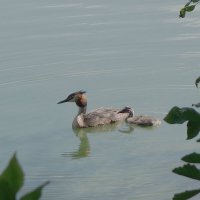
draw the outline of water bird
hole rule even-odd
[[[129,107],[127,106],[121,109],[113,108],[104,108],[102,107],[94,110],[87,113],[87,98],[85,93],[87,92],[81,90],[70,94],[66,99],[59,102],[57,103],[60,104],[67,102],[75,102],[78,107],[78,113],[75,117],[73,121],[72,126],[74,128],[81,128],[94,127],[102,125],[111,124],[116,122],[125,121],[128,117],[132,117],[134,115],[134,111]]]
[[[159,126],[161,123],[162,122],[158,119],[151,116],[144,115],[140,115],[138,116],[131,116],[126,119],[126,121],[128,124],[132,124],[140,126],[148,127],[149,126]],[[125,109],[124,109],[120,111],[121,113],[125,112],[129,112]]]

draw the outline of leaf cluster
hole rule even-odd
[[[185,5],[180,11],[179,17],[184,18],[186,14],[186,12],[190,12],[194,10],[196,6],[199,2],[200,0],[190,0],[189,2],[185,4]]]
[[[195,137],[199,134],[200,130],[200,113],[195,110],[195,109],[187,107],[181,108],[174,106],[168,113],[164,119],[167,123],[172,124],[182,124],[186,122],[187,122],[187,139],[191,139]],[[196,153],[192,153],[192,154],[187,155],[182,158],[183,161],[189,163],[181,167],[176,168],[172,171],[177,174],[200,181],[200,169],[198,169],[195,165],[189,164],[191,163],[200,164],[200,154]],[[200,193],[200,189],[195,189],[197,190],[184,191],[186,192],[179,193],[174,195],[173,200],[187,200]],[[200,82],[200,77],[198,77],[195,82],[196,87],[198,87],[198,83]],[[200,107],[199,105],[200,103],[196,104],[193,104],[193,106],[198,107]],[[199,1],[193,1],[193,3],[197,2]]]
[[[0,176],[0,200],[16,200],[16,198],[17,194],[23,185],[24,183],[24,173],[20,165],[16,156],[16,154],[14,154],[10,161],[8,165],[4,170]],[[45,182],[45,183],[38,187],[34,190],[26,194],[19,199],[21,200],[37,200],[41,197],[42,191],[42,189],[50,182]]]

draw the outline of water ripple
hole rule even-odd
[[[56,74],[51,74],[39,75],[33,78],[28,79],[24,79],[13,81],[4,82],[0,83],[0,87],[3,87],[7,85],[12,85],[16,86],[16,84],[24,83],[35,83],[39,81],[45,81],[53,79],[56,79],[62,77],[67,77],[72,78],[70,77],[85,76],[103,75],[106,74],[111,73],[115,73],[126,72],[133,70],[128,68],[126,69],[122,69],[118,68],[116,69],[98,70],[93,70],[78,72],[71,72],[60,74],[54,75]],[[26,84],[22,84],[24,85]]]
[[[182,33],[174,37],[169,38],[168,40],[177,41],[189,40],[198,39],[200,38],[200,33]]]
[[[55,4],[44,6],[44,8],[66,8],[79,7],[83,5],[82,3],[76,3],[72,4]]]

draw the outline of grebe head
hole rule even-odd
[[[82,107],[86,107],[87,105],[87,99],[85,93],[87,92],[85,91],[80,90],[80,91],[75,92],[70,94],[66,99],[59,102],[57,103],[59,104],[67,102],[74,102],[78,105],[76,106]]]
[[[117,113],[127,113],[130,115],[127,117],[133,117],[134,113],[134,112],[131,107],[127,106],[125,107]]]

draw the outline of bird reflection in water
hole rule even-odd
[[[74,134],[78,137],[80,141],[79,148],[76,150],[72,152],[68,152],[61,154],[66,157],[70,157],[73,159],[77,159],[84,158],[89,156],[91,151],[90,143],[88,138],[88,134],[104,133],[111,132],[115,132],[116,130],[121,133],[126,134],[130,134],[132,133],[134,129],[133,126],[120,122],[122,123],[115,123],[107,125],[95,127],[80,129],[82,128],[77,128],[73,129]],[[120,130],[119,128],[120,126]]]
[[[72,152],[61,154],[66,157],[71,157],[73,159],[78,159],[86,157],[88,157],[90,153],[90,145],[89,140],[87,135],[88,134],[83,131],[77,132],[77,131],[73,129],[73,130],[75,134],[80,140],[79,148],[76,150],[75,150]]]

